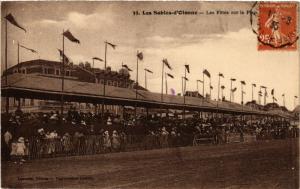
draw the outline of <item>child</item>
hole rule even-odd
[[[26,161],[24,159],[26,147],[25,145],[25,141],[23,137],[19,137],[18,142],[16,144],[16,157],[19,162],[19,164],[24,164],[22,163]]]

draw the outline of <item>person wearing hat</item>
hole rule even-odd
[[[108,130],[107,132],[106,130],[103,135],[103,142],[104,152],[110,152],[111,150],[111,140],[109,134]]]
[[[114,151],[118,152],[120,149],[120,136],[119,136],[117,131],[115,130],[114,129],[112,136],[112,147],[113,151]]]

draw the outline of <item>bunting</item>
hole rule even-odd
[[[121,66],[123,67],[129,71],[133,71],[125,64]]]
[[[25,31],[26,33],[26,29],[24,27],[20,26],[20,25],[15,19],[14,17],[10,12],[7,16],[6,14],[6,18],[5,16],[6,20],[7,20],[12,24],[17,27]]]
[[[148,69],[143,69],[146,71],[153,74],[153,72],[152,71]]]
[[[139,60],[143,60],[143,53],[141,52],[140,51],[137,55],[137,57]]]
[[[209,70],[204,69],[203,74],[204,74],[208,77],[210,78],[211,77],[209,72],[207,71]]]
[[[188,73],[190,73],[189,65],[186,64],[185,67]]]
[[[37,51],[33,49],[28,48],[22,45],[19,46],[21,47],[32,52],[33,53],[37,53]]]
[[[64,33],[63,31],[63,35],[67,38],[72,42],[80,44],[80,41],[76,38],[74,37],[72,33],[68,30],[67,29]]]
[[[162,62],[171,70],[172,70],[171,66],[169,65],[171,64],[169,64],[167,59],[163,59]]]

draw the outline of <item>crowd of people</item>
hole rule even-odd
[[[183,120],[177,116],[160,118],[160,116],[155,114],[147,116],[139,115],[136,119],[132,114],[117,115],[107,112],[103,115],[90,113],[84,113],[71,108],[65,116],[58,113],[60,112],[40,113],[24,113],[20,110],[8,115],[2,114],[2,159],[9,160],[21,164],[28,159],[72,155],[81,155],[147,149],[174,147],[193,145],[197,144],[205,140],[210,143],[217,144],[230,143],[230,136],[239,136],[242,142],[246,135],[254,136],[256,140],[275,139],[281,139],[289,137],[298,137],[298,128],[291,126],[287,120],[273,118],[261,117],[249,120],[240,116],[208,117],[202,118],[198,115]]]

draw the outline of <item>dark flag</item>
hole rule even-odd
[[[167,59],[163,59],[162,62],[171,70],[172,70],[171,66],[169,65],[171,64],[169,64]]]
[[[189,65],[185,65],[185,67],[188,73],[190,73]]]
[[[26,29],[21,26],[20,26],[11,13],[7,14],[9,15],[5,15],[7,16],[5,17],[10,23],[23,30],[26,32]]]
[[[286,94],[282,94],[283,98],[285,95]]]
[[[267,88],[265,86],[261,86],[261,88]]]
[[[222,84],[221,89],[225,89],[225,85],[224,87]]]
[[[252,85],[255,87],[256,87],[256,84],[253,83]]]
[[[148,69],[143,69],[146,71],[150,73],[154,73],[152,71]]]
[[[274,95],[274,89],[271,90],[271,95]]]
[[[296,98],[298,98],[298,96],[293,96]]]
[[[210,86],[210,89],[213,89],[213,86]]]
[[[143,53],[141,52],[140,51],[137,55],[137,56],[139,60],[143,60]]]
[[[38,52],[34,50],[26,47],[22,45],[19,46],[21,47],[32,52],[32,53],[36,53]]]
[[[232,88],[232,92],[235,92],[237,90],[236,86],[233,90]]]
[[[210,78],[211,77],[209,72],[207,72],[209,71],[205,69],[203,72],[203,74],[204,74],[208,77]]]
[[[70,62],[68,57],[61,51],[63,50],[58,49],[58,50],[60,54],[61,59],[65,59],[64,60],[65,63],[69,63]]]
[[[235,78],[231,78],[231,81],[236,81],[236,79]]]
[[[123,67],[129,71],[133,71],[125,64],[121,66]]]
[[[172,78],[174,78],[174,76],[168,73],[167,74],[168,76]]]
[[[241,81],[242,86],[243,85],[246,85],[245,81]]]
[[[93,57],[94,60],[103,61],[102,59],[97,57]]]
[[[185,77],[181,77],[187,81],[189,81],[188,78]]]
[[[221,73],[219,73],[219,76],[223,78],[224,78],[224,75]]]
[[[76,43],[80,44],[80,41],[74,37],[72,33],[68,30],[64,32],[63,35],[71,41]]]
[[[203,81],[201,80],[196,80],[199,82],[203,83]]]
[[[114,49],[116,48],[116,45],[112,44],[113,43],[105,42],[108,44]]]
[[[277,101],[277,100],[274,96],[273,98],[276,103]]]

